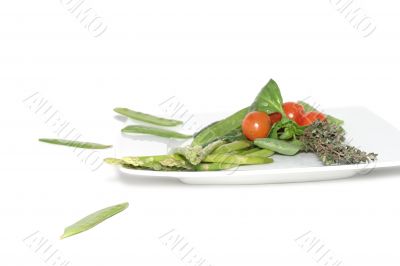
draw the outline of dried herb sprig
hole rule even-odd
[[[305,129],[303,135],[299,138],[304,144],[304,151],[309,152],[314,152],[321,160],[326,165],[356,164],[373,161],[377,159],[377,154],[373,153],[367,153],[357,148],[345,143],[345,131],[339,126],[318,120]]]

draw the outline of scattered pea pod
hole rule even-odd
[[[77,141],[64,139],[54,139],[43,138],[39,139],[40,142],[44,142],[46,143],[60,145],[72,147],[87,149],[104,149],[112,147],[112,145],[105,145],[96,143],[86,142]]]
[[[129,204],[128,202],[116,205],[105,208],[89,215],[75,223],[65,228],[63,235],[62,234],[61,239],[75,235],[88,230],[94,227],[109,218],[128,208]]]
[[[132,119],[149,123],[161,126],[176,126],[182,124],[182,121],[170,119],[163,118],[144,113],[131,110],[132,109],[124,108],[116,108],[113,110],[117,113]]]
[[[133,125],[125,127],[121,131],[124,133],[131,133],[148,134],[162,137],[169,138],[187,139],[193,137],[190,135],[188,135],[180,133],[175,131],[158,128],[145,126],[137,125]]]

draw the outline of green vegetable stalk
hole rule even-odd
[[[249,108],[245,108],[224,119],[214,123],[204,128],[196,134],[192,143],[192,146],[203,146],[224,136],[241,127],[242,120],[248,112]]]
[[[330,115],[326,115],[326,120],[329,122],[327,123],[338,125],[336,126],[340,126],[345,122],[342,120],[337,118]],[[303,101],[299,101],[298,103],[303,106],[305,112],[317,111],[319,112],[318,110],[309,104]]]
[[[203,148],[202,146],[196,145],[198,146],[193,146],[179,147],[174,150],[174,153],[181,155],[193,165],[197,165],[203,161],[205,157],[212,153],[213,152],[220,147],[220,146],[225,144],[225,142],[221,140],[217,140],[209,144]]]
[[[257,151],[258,151],[262,150],[261,149],[257,147],[253,148],[247,149],[244,150],[241,150],[234,154],[246,155]]]
[[[269,157],[273,155],[274,153],[274,151],[267,149],[259,149],[259,150],[244,154],[241,155],[249,156],[252,157],[250,156],[261,157]]]
[[[203,160],[204,162],[217,163],[231,164],[242,165],[263,164],[271,163],[274,161],[270,158],[264,157],[252,157],[239,155],[221,154],[212,154],[210,155],[209,155]]]
[[[235,164],[217,163],[202,163],[198,165],[195,168],[196,171],[214,171],[225,170],[233,168],[239,166]]]
[[[247,148],[251,146],[251,143],[247,141],[235,141],[230,143],[222,145],[216,149],[213,153],[214,154],[219,154],[228,153],[241,150]]]

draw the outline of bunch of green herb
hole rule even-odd
[[[377,159],[377,154],[364,152],[357,148],[345,143],[345,132],[341,127],[336,124],[330,123],[326,121],[322,122],[318,120],[305,129],[303,134],[300,139],[304,146],[304,151],[315,153],[325,165],[357,164],[373,161]]]

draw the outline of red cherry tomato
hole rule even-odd
[[[288,118],[296,122],[297,123],[299,123],[304,113],[304,108],[302,105],[292,102],[287,102],[283,104],[283,108],[285,113]]]
[[[276,123],[277,122],[279,122],[282,118],[282,114],[278,112],[276,112],[269,114],[269,115],[271,122],[272,125]]]
[[[311,124],[315,121],[318,120],[322,121],[326,120],[326,116],[319,112],[313,111],[305,114],[303,116],[300,120],[298,124],[301,126],[307,126]]]
[[[245,118],[243,119],[242,124],[242,131],[245,136],[250,140],[252,141],[256,139],[257,138],[264,138],[268,136],[269,131],[271,127],[271,121],[269,116],[264,112],[262,112],[255,111],[247,114]]]

